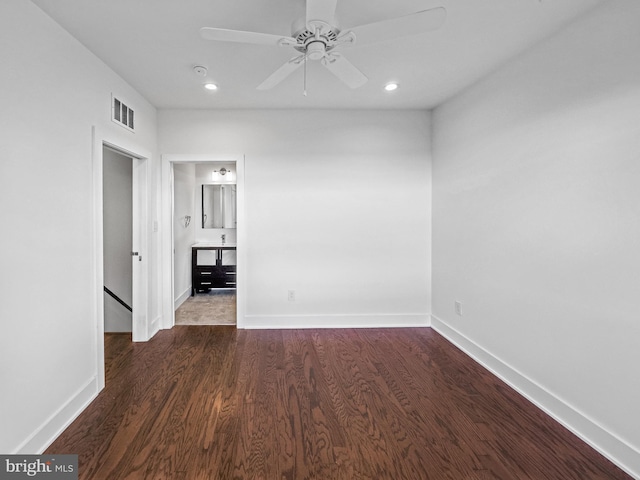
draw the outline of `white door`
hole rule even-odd
[[[147,200],[147,183],[148,177],[147,166],[148,160],[133,158],[133,206],[132,271],[132,341],[147,341],[152,334],[148,318],[148,275],[149,257],[147,233],[147,213],[148,209]]]

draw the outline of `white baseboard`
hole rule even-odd
[[[589,418],[585,415],[503,361],[490,353],[439,318],[432,315],[430,324],[432,328],[472,358],[505,382],[522,395],[622,469],[635,478],[640,479],[640,452]]]
[[[181,294],[178,297],[174,302],[174,311],[178,309],[191,295],[191,286],[190,286]]]
[[[14,454],[42,454],[46,449],[77,417],[95,398],[98,394],[98,388],[97,377],[93,377],[73,395],[26,440],[17,448]]]
[[[426,314],[333,314],[331,315],[245,315],[242,324],[237,328],[252,329],[298,329],[321,328],[391,328],[414,327],[429,327],[430,316]]]

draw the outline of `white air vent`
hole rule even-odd
[[[112,120],[122,126],[134,132],[134,111],[128,106],[123,102],[114,96],[112,96]]]

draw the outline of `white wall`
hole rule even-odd
[[[640,383],[638,379],[640,324],[640,248],[640,61],[640,3],[630,0],[611,1],[434,111],[433,274],[433,326],[440,330],[640,478]],[[454,314],[455,301],[462,301],[462,317]]]
[[[135,142],[150,151],[156,151],[156,110],[113,72],[29,1],[3,0],[0,4],[0,47],[2,107],[0,118],[0,224],[4,226],[0,242],[0,276],[2,332],[0,342],[0,453],[34,453],[42,450],[98,390],[98,349],[95,271],[92,148],[92,126],[130,143]],[[134,135],[110,121],[111,92],[126,97],[138,116],[138,131]]]
[[[246,284],[246,317],[238,321],[244,327],[325,326],[426,325],[430,311],[430,117],[428,113],[413,111],[170,111],[159,111],[159,137],[161,154],[213,154],[219,157],[229,153],[245,154]],[[287,301],[287,290],[295,290],[296,302]]]
[[[195,199],[197,194],[196,189],[195,164],[175,164],[173,173],[174,185],[174,222],[173,226],[174,238],[174,301],[176,309],[191,293],[191,247],[195,241],[196,226],[200,220],[196,215]],[[185,228],[184,216],[191,216],[190,224]]]

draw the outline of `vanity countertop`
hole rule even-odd
[[[205,242],[199,242],[192,245],[192,248],[211,249],[236,249],[236,243],[227,243],[221,244],[223,243]]]

